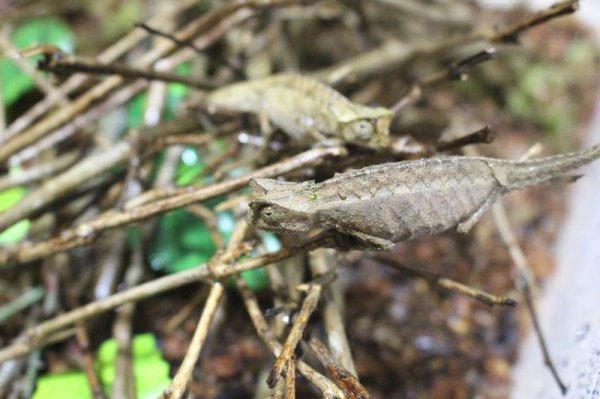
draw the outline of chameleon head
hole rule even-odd
[[[369,108],[369,117],[355,119],[341,123],[341,133],[344,140],[350,142],[376,147],[381,147],[387,145],[389,141],[389,126],[391,121],[392,115],[390,111],[384,108]]]
[[[292,231],[306,231],[314,226],[314,213],[311,209],[310,199],[306,195],[306,188],[313,182],[297,183],[285,183],[270,179],[254,179],[250,180],[251,196],[247,218],[248,223],[262,230],[279,232]],[[301,199],[307,197],[305,201]]]
[[[250,208],[247,217],[248,224],[254,225],[258,229],[277,232],[296,231],[306,231],[314,226],[313,218],[310,213],[294,210],[287,207],[271,203],[260,201],[254,201],[249,204]]]

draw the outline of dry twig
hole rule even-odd
[[[543,356],[545,365],[547,366],[563,395],[567,393],[567,388],[560,376],[557,369],[552,360],[538,318],[534,303],[532,288],[534,286],[532,278],[530,276],[530,270],[527,260],[514,235],[508,221],[503,205],[497,202],[492,208],[495,223],[502,240],[506,246],[516,267],[515,284],[525,299],[526,306],[532,322]]]
[[[335,361],[324,343],[314,336],[310,338],[308,343],[335,383],[339,387],[343,390],[347,399],[368,399],[370,396],[366,390],[352,373],[341,366]]]
[[[292,357],[298,343],[301,339],[305,328],[311,315],[316,308],[320,296],[322,285],[313,283],[309,286],[307,295],[305,299],[284,345],[268,377],[267,382],[270,388],[273,388],[279,379],[286,366]]]
[[[506,306],[513,307],[519,303],[514,299],[490,294],[478,289],[455,281],[451,279],[436,275],[425,271],[418,267],[411,267],[399,261],[393,256],[383,254],[377,255],[377,259],[399,270],[404,271],[416,276],[423,278],[431,284],[435,284],[441,287],[473,298],[489,306]]]
[[[165,199],[141,205],[132,209],[121,211],[110,211],[101,215],[93,220],[62,232],[59,236],[47,241],[31,245],[24,245],[0,250],[0,265],[29,262],[52,254],[92,243],[100,234],[108,230],[140,221],[165,212],[182,207],[239,189],[247,185],[250,178],[278,176],[309,165],[317,165],[330,156],[342,156],[346,154],[346,150],[342,147],[331,147],[310,150],[278,163],[257,170],[245,176],[208,186],[202,186],[195,189],[191,188],[173,190],[175,195]]]

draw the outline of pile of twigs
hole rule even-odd
[[[73,338],[84,351],[82,363],[95,397],[104,397],[88,349],[90,337],[99,327],[90,320],[121,307],[111,326],[120,348],[113,397],[129,397],[132,377],[130,351],[136,303],[199,281],[211,286],[206,302],[194,304],[203,310],[189,346],[164,397],[183,398],[193,382],[198,361],[226,292],[223,281],[232,277],[256,332],[276,359],[266,380],[274,397],[295,397],[297,372],[325,397],[368,397],[351,353],[340,297],[343,289],[334,278],[348,260],[325,248],[333,245],[325,235],[308,236],[300,244],[282,236],[283,249],[267,253],[258,234],[245,223],[247,196],[242,192],[252,177],[280,177],[291,180],[323,179],[343,170],[369,164],[423,156],[493,141],[492,129],[467,126],[458,139],[399,134],[412,129],[400,119],[393,124],[390,146],[379,150],[347,146],[313,147],[276,135],[265,151],[256,120],[239,115],[211,116],[198,107],[182,107],[176,119],[161,122],[165,101],[165,82],[181,83],[199,92],[240,80],[285,71],[297,71],[329,84],[362,103],[380,103],[393,109],[401,119],[404,111],[417,110],[432,88],[467,79],[467,74],[498,53],[514,52],[521,36],[541,24],[576,11],[577,1],[567,1],[535,14],[492,20],[488,13],[462,1],[423,2],[284,0],[203,2],[204,8],[189,0],[181,0],[139,26],[95,58],[66,54],[48,45],[20,52],[20,57],[43,54],[38,68],[63,79],[57,86],[39,71],[34,71],[46,96],[16,119],[0,135],[0,165],[6,170],[21,164],[21,173],[0,176],[0,189],[26,185],[30,188],[26,198],[0,214],[0,231],[26,218],[33,222],[27,242],[0,249],[0,274],[16,281],[41,281],[46,288],[54,287],[55,304],[29,304],[36,310],[1,332],[0,375],[12,374],[19,383],[27,354]],[[210,261],[183,272],[158,277],[148,269],[146,253],[157,217],[182,207],[207,224],[218,250]],[[140,92],[148,92],[143,127],[120,136],[96,123],[109,112],[118,109]],[[398,267],[445,289],[467,294],[489,305],[516,305],[514,300],[493,295],[411,267],[385,254],[376,261]],[[201,184],[175,187],[174,174],[184,146],[195,146],[209,164]],[[517,265],[517,284],[532,310],[526,261],[499,208],[495,215],[501,235]],[[242,271],[265,267],[271,284],[270,305],[279,312],[267,319],[254,293],[239,276]],[[216,213],[226,210],[235,213],[236,223],[232,237],[225,243],[216,230]],[[182,76],[172,71],[183,63],[191,63],[193,75]],[[307,324],[318,307],[320,316],[310,330],[319,332],[307,337]],[[140,240],[126,240],[127,229],[137,229]],[[0,392],[10,392],[12,384],[0,379]],[[216,209],[203,204],[216,197],[222,200]],[[209,145],[217,139],[225,143],[223,151]],[[307,271],[298,257],[309,253]],[[301,345],[315,356],[298,356]],[[264,386],[265,378],[255,375],[258,386]]]

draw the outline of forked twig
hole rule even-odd
[[[276,356],[282,351],[282,346],[277,340],[273,332],[271,331],[265,318],[259,307],[256,297],[243,280],[236,276],[235,279],[236,285],[243,299],[245,306],[258,334],[263,341]],[[302,361],[298,361],[296,364],[298,370],[303,376],[320,390],[324,398],[344,398],[344,394],[335,384]]]
[[[452,64],[443,70],[433,74],[412,84],[405,94],[391,109],[393,113],[397,113],[410,104],[418,100],[423,94],[425,89],[429,88],[444,82],[458,80],[463,81],[468,79],[465,69],[469,68],[494,58],[496,50],[492,47],[469,56]]]

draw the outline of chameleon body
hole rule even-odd
[[[467,232],[486,210],[503,195],[511,191],[542,183],[568,181],[574,181],[578,176],[567,175],[568,172],[600,157],[600,143],[587,150],[526,161],[518,161],[479,157],[446,157],[382,164],[340,174],[322,182],[285,183],[270,179],[254,179],[249,183],[253,194],[247,221],[260,229],[279,232],[308,230],[314,228],[328,229],[347,247],[362,249],[386,249],[395,243],[441,232],[456,226],[459,231]]]
[[[313,79],[299,75],[289,74],[280,74],[265,78],[232,84],[206,94],[205,100],[211,112],[221,110],[252,113],[266,119],[298,141],[305,141],[309,135],[320,140],[333,138],[353,143],[377,147],[386,145],[388,141],[389,129],[392,113],[389,109],[378,107],[369,107],[354,103],[330,87]]]

